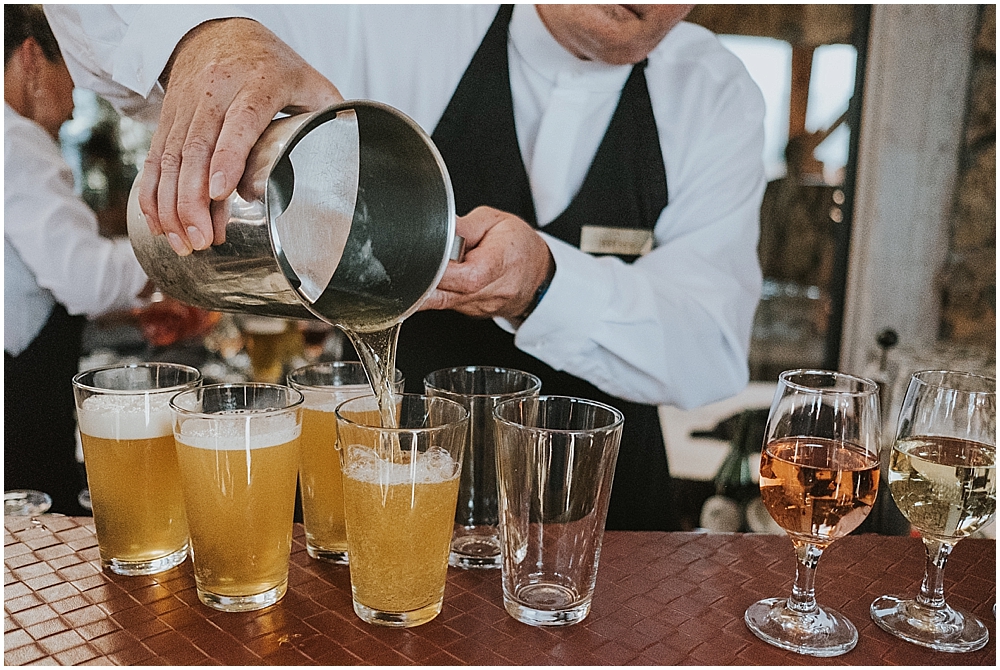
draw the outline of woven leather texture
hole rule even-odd
[[[960,541],[946,566],[945,591],[949,604],[972,611],[988,625],[992,639],[981,651],[963,654],[938,653],[893,638],[872,623],[867,609],[874,598],[885,593],[915,594],[923,573],[923,549],[918,539],[869,535],[847,537],[831,545],[820,562],[816,580],[817,600],[846,614],[860,631],[858,647],[840,657],[816,659],[777,649],[757,639],[743,624],[744,609],[759,598],[789,594],[795,569],[790,540],[768,535],[631,532],[606,532],[592,611],[582,623],[564,628],[539,628],[518,623],[503,609],[500,572],[450,569],[442,613],[426,625],[404,630],[365,625],[353,612],[348,567],[320,563],[306,555],[302,527],[296,524],[287,594],[277,605],[252,613],[222,613],[206,607],[197,600],[190,560],[170,571],[147,577],[123,577],[101,570],[93,519],[47,516],[34,519],[5,517],[4,580],[4,664],[121,665],[674,665],[996,665],[994,606],[996,586],[995,540]]]

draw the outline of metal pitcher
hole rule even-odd
[[[444,162],[428,135],[413,121],[389,105],[353,99],[314,113],[290,116],[271,123],[249,154],[241,183],[228,200],[212,203],[212,220],[225,222],[225,242],[183,257],[176,255],[162,235],[152,236],[138,204],[138,177],[128,202],[128,233],[140,265],[164,293],[204,309],[300,319],[319,318],[333,325],[364,332],[384,329],[413,313],[438,282],[456,245],[454,195]]]

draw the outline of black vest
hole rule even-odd
[[[408,390],[420,392],[425,374],[441,368],[469,365],[501,366],[531,372],[542,379],[542,394],[569,395],[601,401],[623,410],[625,419],[607,523],[609,529],[648,530],[679,530],[673,509],[665,451],[656,406],[636,404],[611,397],[584,380],[556,370],[515,347],[512,336],[488,319],[475,319],[452,311],[425,311],[410,316],[401,327],[396,366],[404,373]],[[452,180],[458,215],[464,215],[481,204],[517,215],[537,228],[533,201],[516,134],[508,65],[508,29],[513,7],[502,7],[463,76],[432,137],[444,159]],[[652,229],[667,200],[666,177],[642,63],[635,65],[621,93],[620,101],[581,188],[564,212],[544,228],[545,232],[579,247],[582,225]]]

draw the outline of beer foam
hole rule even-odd
[[[415,463],[394,463],[382,458],[371,448],[353,444],[350,448],[349,463],[343,468],[343,475],[355,480],[373,484],[388,485],[419,483],[441,483],[458,477],[459,468],[457,463],[446,450],[440,447],[431,447],[425,452],[418,454]]]
[[[347,400],[366,395],[372,396],[371,387],[367,385],[352,385],[350,386],[333,387],[328,391],[301,390],[304,397],[304,408],[315,411],[326,412],[334,412],[339,405]]]
[[[267,448],[287,443],[299,437],[301,428],[293,414],[282,414],[270,416],[261,416],[248,413],[242,415],[235,413],[226,413],[207,418],[196,417],[184,420],[181,434],[175,435],[177,442],[196,448],[221,451],[241,451]]]
[[[288,326],[288,322],[282,319],[249,315],[243,315],[240,321],[244,332],[249,334],[274,335],[284,333]]]
[[[150,439],[172,435],[172,415],[168,404],[171,394],[167,393],[138,393],[123,395],[114,394],[100,395],[93,395],[85,399],[77,412],[79,426],[82,433],[92,437],[115,440],[129,440]]]

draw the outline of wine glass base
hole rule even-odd
[[[759,601],[748,608],[744,617],[746,625],[756,636],[774,646],[801,654],[818,657],[829,657],[843,654],[854,648],[858,640],[857,630],[849,620],[834,610],[817,607],[814,611],[807,613],[796,612],[788,607],[786,598],[770,598]]]
[[[988,628],[973,615],[954,609],[947,605],[939,609],[925,607],[914,600],[891,596],[882,596],[874,601],[870,608],[871,618],[879,627],[895,636],[912,643],[940,651],[956,653],[975,651],[985,646],[989,639]]]
[[[40,491],[24,489],[4,491],[4,516],[34,516],[43,514],[52,506],[52,499],[48,494]]]

